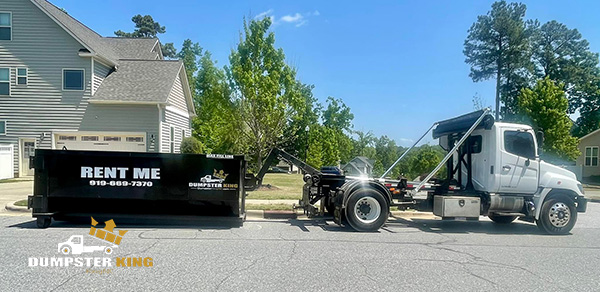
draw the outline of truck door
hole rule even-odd
[[[505,130],[503,133],[503,149],[500,150],[501,155],[500,176],[500,192],[509,193],[519,193],[532,194],[536,192],[538,184],[539,161],[536,156],[536,147],[532,133],[522,130]]]

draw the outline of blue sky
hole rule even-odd
[[[275,17],[276,46],[284,48],[288,63],[298,68],[298,77],[303,83],[315,84],[314,94],[322,101],[331,96],[342,98],[355,115],[354,124],[356,130],[371,131],[377,136],[386,135],[406,146],[419,137],[433,122],[469,112],[473,109],[472,98],[477,92],[487,106],[494,103],[494,81],[473,83],[469,77],[469,66],[464,63],[463,44],[467,31],[478,15],[485,14],[490,8],[493,1],[242,1],[217,1],[93,0],[52,0],[54,4],[65,9],[73,16],[102,35],[112,36],[116,30],[131,31],[135,28],[130,19],[135,14],[149,14],[167,28],[167,33],[160,36],[162,42],[174,42],[178,48],[184,39],[189,38],[211,52],[220,66],[227,65],[229,52],[238,43],[243,17],[252,18],[262,13]],[[600,1],[570,1],[567,7],[564,1],[524,1],[528,8],[526,18],[539,20],[543,23],[549,20],[556,20],[565,24],[570,28],[577,28],[590,43],[592,51],[600,52]]]

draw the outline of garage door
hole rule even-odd
[[[65,147],[69,150],[85,150],[108,151],[146,152],[146,135],[143,133],[133,133],[129,134],[118,133],[120,134],[102,133],[97,134],[91,133],[87,133],[83,134],[79,133],[59,133],[55,135],[55,149],[61,149]]]
[[[13,145],[6,145],[0,144],[0,179],[14,178],[14,165],[13,161],[14,157],[14,149]]]

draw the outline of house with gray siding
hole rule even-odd
[[[190,121],[195,114],[190,89],[182,61],[164,60],[158,39],[137,39],[106,37],[101,36],[46,0],[3,0],[0,9],[0,149],[11,148],[14,157],[12,166],[15,176],[31,175],[28,157],[33,154],[35,148],[54,149],[124,151],[179,153],[181,139],[191,135]]]
[[[580,138],[579,141],[578,148],[581,153],[579,157],[576,160],[576,166],[580,168],[582,173],[581,176],[584,180],[588,180],[591,177],[600,177],[600,164],[599,160],[600,154],[600,128]]]
[[[350,176],[362,176],[371,177],[372,175],[374,165],[375,161],[366,157],[362,156],[357,156],[351,160],[346,164],[342,166],[342,170],[343,170],[345,175]]]

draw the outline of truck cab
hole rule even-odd
[[[463,116],[450,120],[439,122],[437,136],[441,147],[450,153],[455,150],[447,164],[448,172],[447,181],[455,181],[464,192],[460,195],[481,197],[481,215],[486,215],[495,222],[508,223],[519,217],[527,221],[536,222],[541,229],[549,233],[568,233],[575,223],[578,212],[585,212],[587,202],[584,196],[583,187],[572,172],[541,160],[539,151],[543,138],[538,137],[531,126],[512,123],[494,122],[492,117],[483,113],[480,124],[475,124],[475,120],[480,112],[470,117]],[[474,125],[469,134],[464,126],[470,124]],[[455,148],[463,136],[466,136],[462,144]]]

